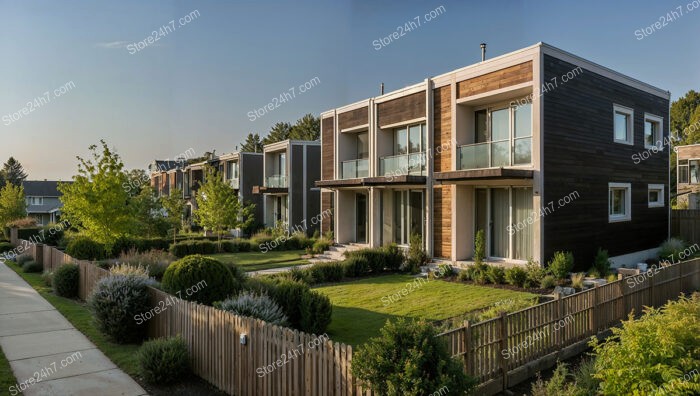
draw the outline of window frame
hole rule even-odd
[[[634,145],[634,109],[624,106],[616,104],[613,104],[613,142],[621,144]],[[615,135],[615,117],[617,113],[626,115],[629,119],[627,126],[627,139],[623,140],[617,139]]]
[[[43,204],[43,197],[39,196],[27,196],[28,202],[29,200],[28,205],[38,206],[42,206]]]
[[[631,197],[632,193],[631,188],[631,183],[625,183],[609,182],[608,185],[608,215],[609,223],[631,221]],[[625,190],[625,211],[624,215],[614,214],[611,213],[611,207],[612,201],[611,197],[613,190]]]
[[[653,138],[654,144],[648,145],[646,141],[646,128],[644,128],[644,142],[645,148],[652,148],[656,147],[659,151],[663,151],[663,117],[658,116],[650,113],[644,113],[644,126],[646,126],[646,123],[649,122],[657,125],[657,136]]]
[[[665,184],[649,184],[648,187],[647,197],[648,203],[648,208],[661,207],[665,207]],[[655,190],[659,190],[659,201],[649,201],[649,193]]]
[[[677,184],[689,184],[689,160],[687,159],[678,159],[677,162]],[[681,181],[681,168],[685,168],[685,177],[686,177],[685,181]],[[685,163],[681,163],[681,161],[685,161]]]

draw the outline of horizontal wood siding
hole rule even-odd
[[[558,85],[542,95],[544,112],[543,133],[543,206],[553,201],[554,210],[542,218],[544,230],[544,260],[551,258],[554,252],[560,250],[573,252],[578,271],[589,268],[598,247],[607,249],[611,257],[657,247],[668,236],[668,207],[648,208],[648,184],[662,184],[666,186],[664,200],[668,206],[668,172],[669,150],[653,154],[647,159],[636,164],[632,156],[645,150],[643,136],[645,112],[663,117],[663,136],[668,137],[667,125],[669,101],[585,70],[564,84],[561,76],[577,67],[551,56],[544,56],[544,81],[558,80]],[[608,219],[608,182],[631,183],[632,193],[631,221],[610,223]],[[613,143],[613,103],[634,108],[634,145]],[[577,190],[580,197],[561,207],[557,201]]]
[[[678,159],[696,159],[700,158],[700,145],[693,145],[691,146],[678,146],[677,155]]]
[[[458,98],[462,98],[494,90],[532,81],[533,70],[532,62],[529,61],[506,68],[500,70],[462,81],[457,83],[457,88]]]
[[[425,92],[419,92],[407,96],[377,104],[377,120],[380,127],[419,118],[425,116],[426,108],[426,96]]]
[[[332,206],[333,192],[322,192],[321,195],[321,232],[324,233],[332,231],[332,219],[334,214],[332,212]]]
[[[340,130],[351,128],[363,125],[368,124],[368,107],[366,106],[361,108],[338,114],[338,121]]]
[[[449,185],[434,188],[434,193],[433,197],[434,203],[434,231],[433,235],[434,241],[434,256],[441,258],[450,258],[452,247],[451,241],[452,229],[452,190],[455,186]]]
[[[321,167],[321,176],[322,180],[330,180],[334,179],[334,117],[330,117],[328,118],[324,118],[321,123],[321,133],[322,147],[321,160],[322,158]]]
[[[434,106],[434,149],[434,172],[443,172],[452,170],[451,158],[452,154],[451,140],[453,140],[451,135],[452,131],[451,92],[451,86],[446,86],[435,89],[433,98]]]

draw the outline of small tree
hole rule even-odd
[[[239,202],[238,196],[232,186],[224,180],[216,169],[208,166],[205,169],[205,176],[204,181],[200,188],[196,193],[196,198],[197,208],[193,214],[196,221],[202,226],[216,233],[218,237],[218,242],[219,250],[221,247],[221,238],[224,232],[230,229],[243,228],[247,226],[254,220],[252,214],[254,205],[243,205]]]
[[[437,337],[437,332],[434,326],[424,322],[412,322],[400,319],[394,322],[388,322],[380,331],[380,336],[371,339],[359,349],[353,357],[352,374],[362,381],[364,387],[370,388],[378,394],[390,396],[409,395],[428,395],[446,386],[450,394],[460,395],[472,389],[476,381],[464,374],[461,363],[452,358],[443,340]]]
[[[473,257],[475,265],[480,266],[483,262],[484,257],[485,259],[485,234],[483,228],[477,231],[474,244],[474,253]]]
[[[24,190],[22,186],[17,186],[11,183],[7,183],[0,191],[0,225],[3,226],[12,221],[26,217],[26,204]]]
[[[135,218],[139,225],[138,227],[140,235],[154,236],[158,237],[166,235],[169,227],[169,223],[166,219],[165,212],[160,199],[156,195],[154,189],[147,185],[142,187],[139,193],[131,198],[131,200],[135,213]]]
[[[165,219],[169,226],[169,228],[173,230],[173,238],[175,238],[179,230],[183,228],[185,208],[185,200],[184,202],[182,191],[176,188],[177,189],[172,190],[170,194],[160,198],[160,203],[166,215]]]

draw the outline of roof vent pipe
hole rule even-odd
[[[380,95],[383,95],[384,93],[384,85],[383,81],[380,85]]]
[[[481,52],[481,60],[482,62],[485,61],[486,52],[486,48],[487,44],[486,43],[482,43],[480,44]]]

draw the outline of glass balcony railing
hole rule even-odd
[[[274,175],[266,178],[266,180],[265,187],[272,188],[287,188],[288,186],[287,181],[287,177],[284,175]]]
[[[515,139],[514,149],[511,148],[511,141],[507,140],[464,145],[458,148],[459,154],[459,169],[463,170],[494,167],[501,167],[517,165],[526,165],[531,163],[531,137]]]
[[[425,176],[426,172],[426,157],[425,152],[418,152],[420,153],[415,153],[390,156],[380,158],[380,175],[414,175]]]
[[[368,159],[357,159],[353,160],[345,161],[341,162],[341,175],[342,179],[347,179],[369,177],[369,163]]]

